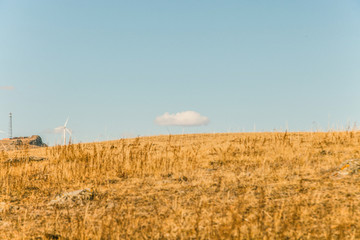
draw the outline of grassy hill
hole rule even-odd
[[[284,133],[244,133],[184,135],[145,137],[87,144],[79,144],[33,149],[23,148],[16,151],[0,152],[0,239],[200,239],[315,239],[360,239],[360,177],[356,174],[342,178],[331,178],[332,173],[343,160],[360,157],[360,133],[353,131],[348,132]],[[75,196],[65,194],[77,190],[85,190]]]

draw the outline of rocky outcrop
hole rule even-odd
[[[47,145],[43,143],[41,137],[37,135],[34,135],[30,137],[29,141],[29,145],[33,145],[41,147],[47,146]]]
[[[43,142],[40,136],[36,135],[34,135],[30,137],[17,137],[0,140],[0,150],[13,150],[18,149],[22,147],[36,148],[39,147],[46,147],[47,145],[43,143]]]

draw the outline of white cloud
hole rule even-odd
[[[14,90],[14,86],[0,86],[0,90]]]
[[[159,125],[176,126],[196,126],[205,125],[209,123],[209,121],[208,117],[202,116],[198,113],[193,111],[184,111],[186,112],[181,112],[174,114],[170,114],[167,112],[160,116],[159,116],[155,119],[155,123]]]

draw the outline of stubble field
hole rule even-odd
[[[9,152],[0,151],[0,239],[360,239],[360,176],[356,174],[342,178],[331,177],[337,166],[346,159],[360,158],[360,133],[356,131],[345,132],[287,133],[282,132],[259,133],[204,134],[146,137],[88,144],[78,144],[36,149],[25,149]],[[67,197],[63,194],[83,189],[82,195]]]

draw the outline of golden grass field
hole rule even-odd
[[[0,239],[360,239],[360,176],[355,175],[340,179],[328,177],[343,160],[360,157],[360,131],[337,132],[287,133],[282,132],[266,133],[242,133],[159,136],[86,144],[78,144],[35,149],[26,149],[10,152],[0,152]],[[80,201],[69,201],[61,206],[48,204],[59,194],[90,187],[92,193],[91,197]],[[40,156],[48,158],[42,161],[30,161],[28,156]]]

